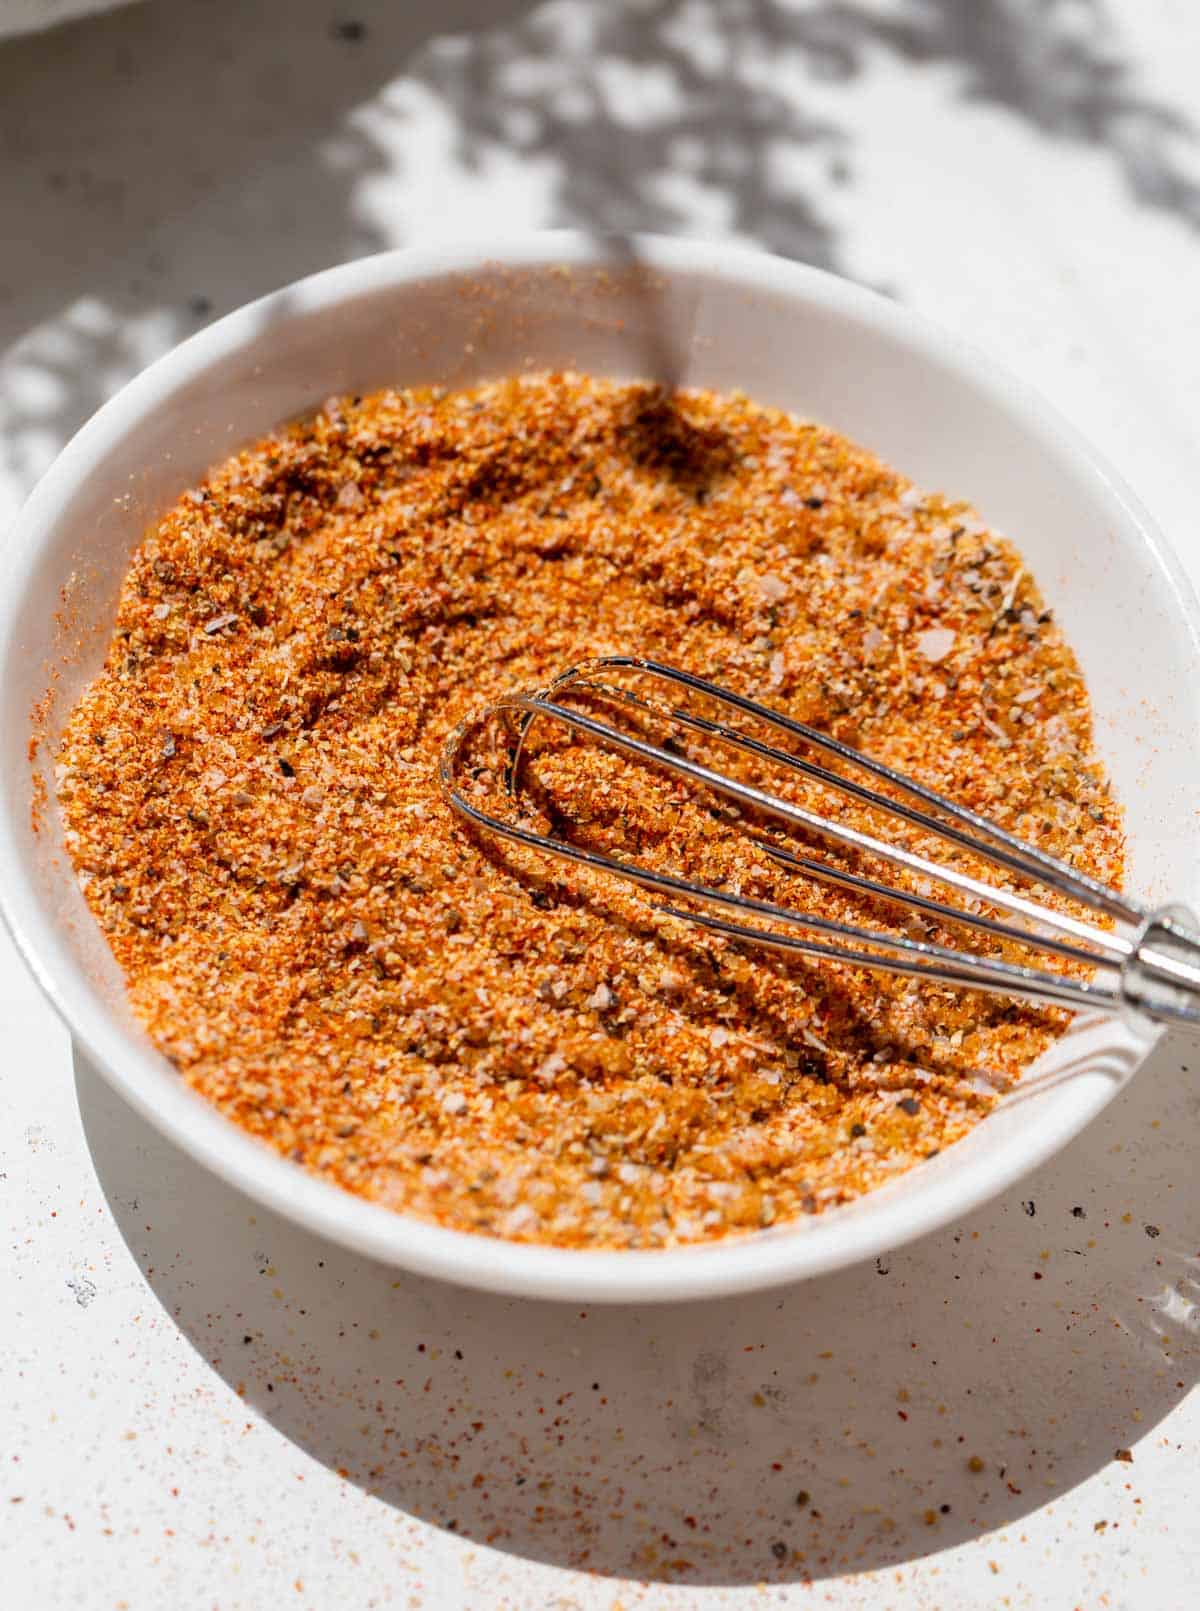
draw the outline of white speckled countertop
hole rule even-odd
[[[576,1310],[486,1298],[398,1275],[316,1242],[233,1195],[164,1142],[72,1057],[68,1040],[5,943],[0,944],[5,1051],[0,1063],[0,1602],[16,1611],[358,1607],[704,1611],[755,1606],[1173,1610],[1196,1604],[1200,1433],[1200,1047],[1169,1042],[1095,1127],[1007,1199],[879,1264],[773,1295],[667,1310]],[[1036,381],[1121,467],[1200,581],[1200,132],[1188,121],[1200,59],[1200,14],[1192,0],[443,0],[441,6],[319,0],[155,0],[0,47],[0,511],[11,510],[77,423],[146,361],[207,319],[303,272],[386,245],[559,222],[735,236],[831,266],[941,317]]]

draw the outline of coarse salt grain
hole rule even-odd
[[[946,628],[931,628],[918,633],[915,640],[917,649],[928,662],[936,664],[945,658],[954,647],[957,635],[953,630]]]
[[[788,596],[789,589],[787,583],[776,574],[768,572],[755,578],[754,584],[759,595],[768,602],[777,602]]]

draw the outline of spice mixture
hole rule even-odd
[[[662,914],[632,888],[474,839],[440,798],[437,761],[448,732],[484,702],[592,655],[642,652],[722,681],[922,778],[1089,872],[1120,883],[1121,816],[1092,753],[1089,705],[1076,663],[1015,551],[960,505],[922,492],[843,437],[746,400],[565,375],[512,378],[464,392],[396,391],[333,401],[219,466],[160,520],[133,556],[105,669],[72,714],[60,750],[57,787],[71,856],[149,1035],[192,1085],[237,1123],[314,1172],[376,1201],[453,1227],[569,1246],[655,1247],[759,1229],[861,1194],[961,1137],[1065,1027],[1067,1016],[835,965],[750,952]],[[731,820],[668,779],[549,732],[536,734],[529,761],[544,820],[608,848],[881,928],[899,916],[778,870]],[[504,798],[483,737],[463,773],[480,797]],[[963,937],[910,917],[906,932],[958,944]]]

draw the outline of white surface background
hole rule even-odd
[[[5,943],[0,945],[0,1547],[5,1607],[545,1607],[565,1611],[739,1607],[1192,1607],[1199,1564],[1200,1048],[1170,1043],[1093,1129],[1007,1200],[875,1266],[772,1295],[676,1310],[575,1310],[477,1297],[367,1265],[255,1211],[156,1137],[82,1067]],[[1189,121],[1200,62],[1200,13],[1191,0],[649,0],[446,0],[439,6],[301,0],[161,0],[0,47],[0,513],[11,511],[74,428],[141,365],[207,319],[299,274],[382,246],[559,222],[734,236],[839,269],[940,317],[1039,383],[1125,472],[1200,582],[1200,134]]]

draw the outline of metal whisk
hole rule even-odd
[[[1079,872],[974,812],[828,735],[688,672],[647,659],[613,655],[568,669],[544,691],[514,693],[491,705],[450,734],[441,762],[444,797],[456,812],[485,832],[625,880],[668,899],[664,912],[740,942],[934,982],[1084,1010],[1139,1012],[1157,1021],[1200,1025],[1200,933],[1190,913],[1177,906],[1153,909]],[[778,866],[997,940],[1017,943],[1043,959],[1058,958],[1092,970],[1085,978],[873,929],[739,894],[612,856],[495,816],[463,795],[459,773],[465,740],[495,718],[515,723],[516,735],[506,770],[507,787],[515,799],[520,787],[522,749],[532,723],[545,719],[719,795],[743,811],[890,863],[973,903],[961,906],[860,875],[756,834],[753,838]],[[755,787],[562,703],[557,696],[582,689],[662,717],[671,724],[790,771],[958,848],[1018,878],[1056,891],[1117,925],[1114,929],[1040,905],[1037,901]],[[680,706],[659,710],[631,691],[600,681],[606,673],[630,674],[711,701],[723,711],[763,724],[785,739],[859,775],[848,775]],[[698,911],[672,904],[681,899],[707,909]],[[871,783],[884,784],[901,798],[883,793]]]

